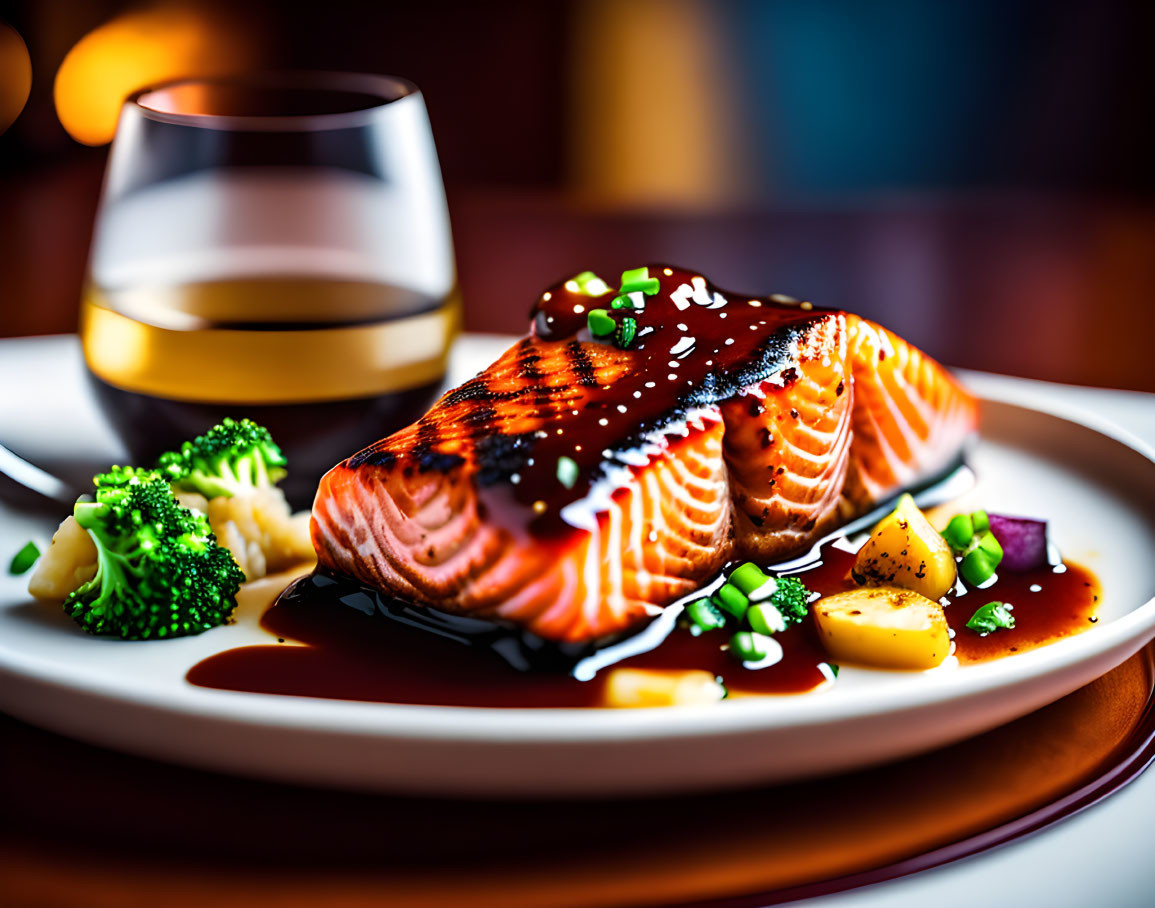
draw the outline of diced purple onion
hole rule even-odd
[[[994,514],[988,514],[991,532],[1003,547],[1004,556],[998,569],[1013,572],[1023,572],[1044,566],[1048,563],[1047,554],[1047,521]]]

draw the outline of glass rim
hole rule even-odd
[[[420,96],[420,90],[414,83],[404,78],[380,74],[333,71],[285,70],[202,77],[183,77],[155,83],[136,90],[126,97],[123,106],[150,120],[171,124],[210,129],[238,131],[311,131],[363,125],[381,110],[409,97]],[[372,100],[363,107],[352,110],[294,114],[222,114],[175,112],[148,106],[146,100],[149,95],[181,86],[232,86],[257,89],[278,89],[286,91],[328,91],[362,95]]]

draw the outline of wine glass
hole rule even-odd
[[[334,463],[412,419],[428,405],[445,373],[447,353],[461,317],[449,220],[437,157],[422,95],[414,85],[400,78],[340,73],[291,73],[170,82],[136,92],[123,105],[105,179],[80,318],[84,357],[101,406],[139,464],[229,416],[248,417],[268,426],[290,459],[286,491],[297,504],[309,504],[319,476]]]

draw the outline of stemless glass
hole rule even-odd
[[[167,83],[132,94],[123,107],[106,174],[81,312],[81,335],[86,363],[101,406],[140,464],[229,415],[267,424],[290,458],[289,498],[308,504],[320,474],[335,462],[410,420],[427,406],[445,371],[448,348],[460,322],[460,307],[449,222],[441,176],[423,98],[413,84],[391,77],[332,73],[296,73]]]

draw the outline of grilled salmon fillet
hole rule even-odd
[[[819,538],[887,497],[952,465],[976,424],[976,402],[940,365],[895,335],[857,316],[779,297],[754,298],[719,291],[694,272],[653,264],[617,291],[573,279],[548,290],[536,304],[532,331],[477,377],[443,396],[423,418],[340,463],[321,479],[312,514],[311,535],[322,567],[404,599],[454,613],[509,621],[549,641],[582,642],[614,638],[698,587],[735,557],[769,564],[806,550]]]

